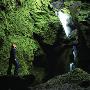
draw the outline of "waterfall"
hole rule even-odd
[[[64,5],[65,7],[64,2],[66,0],[62,0],[58,1],[51,3],[52,7],[56,10],[58,11],[55,11],[55,13],[58,17],[62,25],[64,31],[68,39],[70,39],[70,38],[72,35],[73,31],[75,31],[76,27],[74,25],[73,20],[71,15],[67,13],[64,13],[63,11]],[[76,1],[78,2],[74,1],[76,2],[70,3],[69,9],[74,17],[78,15],[79,14],[79,10],[78,7],[79,9],[81,5],[81,1]],[[73,60],[73,62],[69,64],[70,70],[70,71],[76,67],[77,53],[77,44],[73,42],[72,48],[73,52],[72,53],[74,57]]]
[[[70,63],[70,70],[71,72],[74,68],[74,63]]]
[[[74,61],[76,60],[77,54],[77,47],[74,45],[73,44],[73,49]]]
[[[74,27],[73,21],[71,15],[67,14],[60,10],[58,11],[55,12],[55,13],[58,17],[59,18],[62,25],[65,33],[68,38],[70,37],[71,33],[75,28]],[[73,52],[72,52],[74,57],[73,60],[69,65],[70,69],[68,70],[72,71],[75,67],[75,63],[76,65],[75,61],[76,63],[77,51],[76,46],[73,44],[72,48]]]
[[[71,15],[67,14],[66,14],[60,10],[61,11],[57,11],[55,12],[58,17],[59,18],[64,30],[67,37],[69,37],[72,30],[70,26],[68,25],[73,24]]]

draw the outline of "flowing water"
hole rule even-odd
[[[71,15],[67,14],[66,14],[60,10],[61,11],[56,11],[55,13],[58,17],[59,18],[64,30],[67,37],[69,37],[72,31],[71,26],[70,28],[70,23],[72,26],[73,23]]]
[[[63,29],[68,39],[71,35],[72,30],[73,31],[72,27],[74,26],[73,23],[73,21],[71,15],[67,14],[60,10],[58,11],[55,12],[55,13],[58,17],[63,27]],[[72,52],[74,57],[73,60],[72,64],[71,62],[69,66],[70,67],[70,71],[71,71],[75,68],[75,64],[74,63],[76,59],[77,55],[77,50],[75,46],[72,47],[73,51],[74,52]]]

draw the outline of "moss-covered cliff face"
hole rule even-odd
[[[20,65],[19,71],[19,75],[21,75],[34,74],[37,80],[41,81],[45,74],[45,72],[44,68],[36,67],[33,66],[34,55],[37,54],[45,55],[42,49],[39,45],[33,38],[33,32],[34,32],[44,37],[44,42],[51,45],[55,42],[57,31],[57,30],[61,30],[59,31],[62,32],[62,30],[59,19],[56,17],[50,5],[51,0],[1,0],[0,3],[0,75],[4,75],[7,73],[8,63],[9,59],[8,59],[10,55],[10,47],[12,43],[16,43],[17,47],[17,55]],[[81,12],[81,16],[79,16],[80,21],[84,20],[87,13]],[[64,55],[69,56],[64,53],[65,55],[62,54],[62,61],[64,56],[66,56]],[[63,34],[59,36],[61,37],[59,38],[63,38],[64,34]],[[86,11],[86,8],[85,10],[88,14],[89,12]],[[71,51],[65,50],[69,52]],[[56,68],[58,68],[59,64]],[[38,52],[35,51],[39,50],[38,51]],[[70,59],[68,57],[66,58]],[[58,60],[57,63],[59,62]],[[83,11],[83,8],[82,9]]]
[[[32,62],[34,58],[34,53],[39,47],[40,51],[39,49],[38,53],[43,53],[41,50],[39,45],[38,44],[33,38],[32,33],[33,35],[33,32],[43,35],[45,38],[45,40],[44,41],[50,44],[51,44],[54,42],[55,38],[55,34],[56,32],[55,27],[56,27],[60,24],[55,22],[59,21],[58,20],[56,16],[55,18],[54,12],[50,10],[49,3],[50,5],[50,0],[1,0],[0,3],[0,73],[1,75],[5,75],[7,73],[8,63],[9,59],[8,59],[10,55],[10,48],[12,43],[16,43],[17,47],[17,55],[20,65],[19,71],[19,75],[33,74],[37,76],[38,79],[42,78],[44,74],[44,69],[42,68],[33,67]],[[13,74],[13,71],[12,72]]]

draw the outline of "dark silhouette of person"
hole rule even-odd
[[[13,65],[15,66],[14,72],[14,75],[18,75],[18,71],[19,65],[18,61],[16,57],[16,45],[14,44],[12,44],[10,54],[9,62],[9,66],[7,71],[7,75],[11,75],[12,64]]]

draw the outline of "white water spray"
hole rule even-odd
[[[74,63],[70,63],[70,70],[71,72],[74,68]]]
[[[57,1],[50,4],[54,7],[52,8],[54,8],[59,11],[55,11],[55,12],[59,19],[63,27],[65,33],[68,39],[69,38],[70,38],[72,31],[75,29],[74,24],[72,18],[73,17],[69,14],[67,14],[62,11],[62,9],[64,6],[64,0],[60,0],[62,1]],[[81,1],[76,1],[78,2],[71,3],[71,5],[69,7],[70,11],[74,13],[72,14],[76,14],[74,16],[78,15],[79,13],[78,9],[77,8],[81,6]],[[76,45],[73,44],[73,48],[72,46],[73,52],[72,52],[74,57],[73,59],[75,60],[71,63],[70,64],[70,71],[72,71],[75,67],[76,64],[75,64],[77,56],[77,50]]]
[[[67,14],[66,14],[60,10],[61,11],[57,11],[55,12],[57,16],[58,16],[60,20],[64,30],[67,37],[69,37],[71,33],[72,30],[71,29],[69,25],[71,22],[72,24],[72,20],[71,15]]]
[[[56,11],[55,13],[58,17],[59,18],[62,25],[65,33],[68,38],[70,37],[71,33],[73,30],[70,26],[71,25],[72,27],[73,23],[71,15],[65,13],[60,10],[61,11]],[[70,67],[69,65],[70,69],[71,72],[75,67],[74,63],[76,59],[77,55],[76,49],[74,45],[73,47],[73,52],[74,58],[74,62],[70,63]]]

